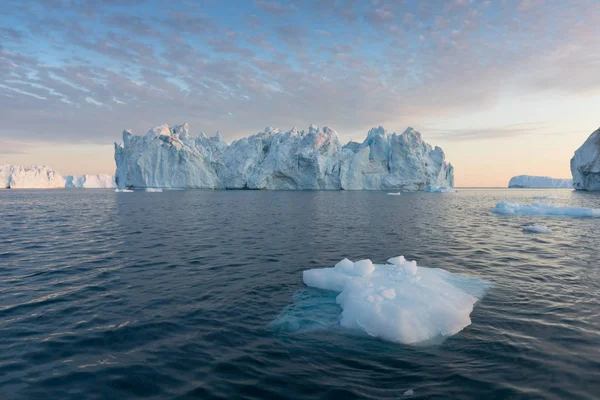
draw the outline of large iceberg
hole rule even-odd
[[[588,190],[593,191],[600,190],[600,128],[591,134],[581,147],[576,150],[573,157],[570,162],[570,167],[573,179],[573,187],[577,190]]]
[[[84,188],[88,189],[93,188],[116,188],[115,176],[107,174],[103,174],[91,175],[86,174],[79,176],[69,175],[65,176],[65,188]]]
[[[46,189],[69,188],[116,188],[114,176],[106,174],[76,176],[68,175],[64,176],[50,168],[46,166],[35,166],[27,167],[12,165],[0,165],[0,188],[23,189]]]
[[[229,145],[218,134],[214,137],[208,137],[202,133],[196,137],[190,137],[188,124],[172,126],[163,125],[153,128],[144,136],[135,136],[129,130],[123,131],[123,144],[115,143],[116,179],[118,188],[194,188],[227,189],[312,190],[422,190],[428,186],[454,186],[453,166],[446,162],[444,152],[438,147],[433,148],[422,140],[420,133],[410,128],[401,134],[390,134],[381,127],[372,129],[362,143],[351,142],[342,146],[335,131],[326,127],[322,129],[311,125],[309,129],[300,131],[295,128],[287,132],[281,132],[277,129],[267,127],[264,131],[236,141]]]
[[[369,259],[353,262],[347,259],[341,261],[332,268],[322,268],[303,271],[303,280],[307,286],[339,293],[334,301],[342,308],[341,316],[338,320],[342,327],[365,332],[369,335],[391,341],[408,344],[435,341],[454,335],[459,332],[471,323],[470,315],[476,302],[482,298],[489,284],[479,279],[451,273],[442,269],[421,267],[414,261],[407,261],[404,257],[400,256],[389,259],[387,264],[373,264]]]
[[[509,188],[573,188],[573,181],[570,179],[566,179],[554,178],[543,176],[536,176],[520,175],[511,178],[508,185]]]

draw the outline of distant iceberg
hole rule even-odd
[[[116,188],[115,176],[106,174],[90,175],[85,175],[77,176],[69,175],[65,176],[66,183],[65,188]]]
[[[65,188],[65,180],[62,175],[48,167],[44,166],[36,166],[26,167],[10,165],[0,165],[0,185],[2,188],[21,189],[42,189]]]
[[[335,300],[342,310],[340,319],[331,318],[343,327],[363,332],[371,336],[394,342],[409,344],[436,341],[456,334],[471,323],[470,315],[476,302],[482,298],[489,284],[479,279],[451,273],[442,269],[419,267],[415,261],[407,261],[401,256],[389,259],[387,264],[373,264],[369,259],[353,262],[347,259],[341,261],[332,268],[311,269],[303,272],[303,280],[307,286],[339,293]],[[296,315],[298,321],[312,321],[307,314],[303,319]],[[278,321],[285,320],[289,326],[290,320],[280,317]],[[317,313],[321,311],[312,309]]]
[[[560,216],[586,218],[600,218],[600,209],[587,208],[583,207],[573,207],[553,205],[545,203],[534,202],[531,205],[505,201],[499,201],[491,211],[498,214],[517,215],[533,215],[556,216]]]
[[[511,178],[508,185],[509,188],[573,188],[573,183],[572,179],[562,179],[554,178],[543,176],[536,176],[520,175]]]
[[[73,176],[71,175],[64,176],[50,168],[46,166],[35,166],[25,167],[14,165],[0,165],[0,188],[21,189],[47,189],[70,188],[116,188],[114,176],[106,174]]]
[[[590,135],[587,139],[575,152],[570,162],[570,167],[573,178],[573,187],[577,190],[584,190],[595,191],[600,190],[600,127]]]
[[[135,136],[129,131],[123,131],[123,144],[115,144],[116,180],[119,188],[194,188],[227,189],[302,190],[424,190],[427,185],[452,187],[454,183],[454,174],[452,165],[446,162],[444,153],[441,148],[431,146],[422,140],[420,133],[409,127],[403,134],[390,134],[381,127],[371,129],[363,143],[351,142],[342,146],[335,131],[326,127],[322,129],[312,125],[309,129],[300,131],[295,128],[287,132],[267,127],[264,131],[236,141],[229,145],[218,134],[214,137],[208,137],[202,133],[196,137],[189,136],[187,124],[172,126],[163,125],[152,128],[145,136]]]

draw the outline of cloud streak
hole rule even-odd
[[[25,6],[19,2],[2,3],[0,58],[0,142],[12,139],[104,143],[119,138],[123,127],[142,132],[154,124],[190,122],[193,131],[222,132],[228,141],[258,130],[267,124],[287,128],[317,123],[329,125],[350,135],[380,123],[401,130],[401,125],[484,109],[495,104],[500,96],[550,92],[576,96],[599,93],[600,55],[591,49],[600,48],[600,17],[596,1],[582,0],[569,3],[547,0],[542,7],[531,1],[508,1],[501,5],[478,0],[446,2],[440,7],[428,2],[356,2],[348,0],[286,3],[273,1],[252,1],[233,14],[216,4],[199,6],[181,2],[164,11],[152,8],[151,3],[139,0],[126,5],[113,1],[77,3],[66,1],[32,3]],[[462,141],[530,134],[532,127],[478,129],[463,129],[432,132],[432,136]]]

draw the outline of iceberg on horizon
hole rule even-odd
[[[51,168],[44,166],[32,166],[26,167],[15,165],[0,165],[0,188],[9,189],[49,189],[72,188],[116,188],[114,176],[106,174],[73,176],[69,175],[64,176]]]
[[[431,146],[423,141],[420,134],[410,127],[401,134],[390,134],[381,127],[371,129],[363,143],[350,142],[342,146],[335,131],[326,127],[321,129],[313,125],[307,130],[300,131],[295,128],[287,132],[267,127],[264,131],[227,144],[218,133],[213,137],[208,137],[202,133],[196,137],[189,136],[187,124],[172,126],[163,125],[152,128],[145,136],[135,136],[129,130],[123,131],[123,144],[115,143],[116,179],[118,188],[181,188],[292,190],[424,190],[427,185],[452,187],[454,183],[453,166],[445,161],[445,155],[441,148]]]
[[[0,165],[0,187],[14,189],[44,189],[65,188],[65,180],[63,176],[49,167],[43,166],[37,166],[25,167],[14,165]]]
[[[508,185],[509,188],[573,188],[573,183],[572,179],[566,179],[554,178],[543,176],[538,176],[520,175],[511,178]]]
[[[65,187],[68,188],[116,188],[115,178],[113,175],[105,174],[90,175],[86,174],[80,176],[68,175],[64,177],[66,181]]]
[[[573,179],[573,187],[577,190],[582,190],[595,191],[600,190],[600,127],[590,135],[587,139],[575,152],[570,162],[570,167]]]
[[[535,202],[530,205],[526,204],[521,204],[516,202],[500,201],[496,205],[491,211],[498,214],[513,215],[532,215],[555,216],[560,216],[580,218],[600,218],[600,209],[596,209],[583,207],[576,207],[553,205],[545,203]]]
[[[338,293],[335,301],[341,308],[341,317],[331,319],[338,322],[342,327],[363,332],[371,336],[394,342],[406,344],[429,343],[455,335],[471,323],[470,315],[476,302],[482,298],[489,286],[487,282],[476,278],[454,274],[439,268],[418,267],[416,261],[407,261],[403,256],[388,259],[387,264],[374,264],[368,259],[355,262],[345,259],[336,264],[334,268],[322,268],[303,271],[303,281],[308,286]],[[307,315],[304,320],[312,320]]]

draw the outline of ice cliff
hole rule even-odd
[[[600,190],[600,127],[590,135],[583,145],[576,150],[573,157],[570,162],[570,166],[573,179],[573,187],[577,190],[588,190],[593,191]]]
[[[123,144],[115,143],[116,181],[119,188],[195,188],[228,189],[307,190],[424,190],[428,185],[452,187],[454,183],[453,168],[445,159],[442,149],[438,147],[433,148],[422,140],[420,133],[409,127],[403,134],[390,134],[381,127],[372,129],[362,143],[351,142],[342,146],[335,131],[326,127],[320,129],[313,125],[307,130],[300,131],[295,128],[285,133],[268,127],[264,131],[236,141],[228,145],[218,133],[215,137],[208,137],[202,133],[196,137],[190,136],[188,124],[174,126],[163,125],[153,128],[144,136],[135,136],[129,130],[123,131]]]
[[[50,168],[45,166],[35,166],[27,167],[12,165],[0,165],[0,188],[23,189],[45,189],[68,188],[112,188],[116,187],[114,177],[106,174],[74,176],[64,176]]]
[[[509,188],[569,188],[573,187],[573,181],[570,179],[564,179],[554,178],[543,176],[536,176],[520,175],[511,178],[508,185]]]

